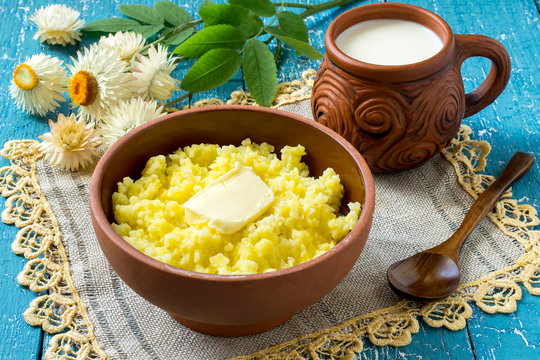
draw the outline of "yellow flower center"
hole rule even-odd
[[[20,89],[25,90],[31,90],[37,86],[39,82],[37,75],[33,69],[28,65],[23,63],[23,64],[18,65],[13,74],[13,81]]]
[[[96,80],[93,75],[83,70],[82,70],[77,73],[70,79],[69,86],[69,95],[74,103],[79,105],[86,106],[91,105],[95,100],[97,96],[98,92],[98,85]]]

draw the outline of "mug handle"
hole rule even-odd
[[[506,86],[509,80],[511,67],[509,55],[504,46],[496,40],[486,36],[480,35],[455,35],[456,44],[459,50],[458,61],[458,66],[460,69],[462,64],[467,58],[480,56],[487,58],[492,61],[490,72],[484,81],[473,91],[465,95],[466,107],[464,117],[468,117],[475,114],[493,102],[502,92]]]

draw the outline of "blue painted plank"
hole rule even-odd
[[[0,342],[0,359],[18,360],[37,359],[40,352],[40,347],[41,329],[30,327],[25,321],[21,314],[27,309],[29,303],[36,297],[34,293],[23,287],[17,284],[16,275],[21,271],[26,261],[23,258],[13,255],[10,248],[11,243],[17,232],[17,228],[11,227],[3,226],[0,236],[0,292],[1,296],[0,305],[0,336],[2,340]],[[0,205],[3,207],[5,201],[1,198]]]
[[[449,3],[438,0],[413,2],[443,15],[456,32],[486,34],[501,40],[510,51],[514,66],[511,82],[505,92],[494,105],[465,121],[495,146],[487,171],[496,175],[515,149],[538,151],[539,114],[534,105],[538,103],[538,82],[537,65],[534,60],[538,47],[538,12],[533,1],[508,2],[500,1],[478,4],[462,1]],[[9,253],[9,246],[15,229],[0,224],[2,231],[2,243],[0,255],[3,273],[0,289],[10,298],[19,299],[8,305],[0,302],[0,337],[4,340],[0,348],[0,358],[17,359],[35,358],[39,352],[39,330],[28,327],[19,315],[17,324],[10,324],[9,317],[23,311],[32,297],[32,293],[19,287],[14,278],[22,267],[23,260]],[[524,346],[539,344],[537,324],[539,299],[525,295],[516,314],[491,316],[476,312],[469,325],[475,351],[479,358],[508,358],[521,333]],[[414,336],[411,345],[401,348],[375,347],[366,342],[362,358],[392,359],[397,358],[471,359],[472,353],[466,331],[452,332],[442,329],[434,329],[421,326],[420,332]],[[0,89],[6,94],[13,67],[26,56],[40,51],[39,44],[30,38],[35,30],[29,24],[27,18],[35,9],[48,4],[45,0],[17,2],[9,1],[3,6],[0,19],[5,28],[22,29],[13,36],[8,32],[0,34],[0,45],[6,50],[0,72]],[[48,129],[44,120],[24,115],[9,102],[0,108],[3,121],[0,125],[0,143],[12,138],[34,138]],[[79,10],[86,21],[112,16],[120,16],[116,5],[135,1],[97,2],[74,0],[68,5]],[[362,1],[337,10],[330,10],[307,20],[312,44],[322,52],[324,48],[324,33],[330,21],[345,9],[369,2]],[[288,51],[281,56],[280,80],[298,79],[303,69],[318,67],[319,62],[304,59],[294,59]],[[540,177],[537,166],[515,189],[516,196],[539,207]],[[231,91],[244,86],[238,73],[233,81],[215,90],[196,96],[226,98]],[[472,88],[487,70],[473,69],[483,63],[472,61],[465,75],[467,89]],[[43,51],[65,59],[74,49],[45,46]],[[491,329],[509,329],[497,332],[498,342],[491,353],[492,336],[480,337]],[[193,16],[199,2],[179,1]],[[532,358],[539,357],[534,347],[529,346],[525,354]],[[179,78],[188,69],[184,64],[182,69],[176,73]],[[481,132],[492,127],[498,131]],[[151,5],[154,1],[137,1]],[[48,342],[48,335],[43,344],[45,349]],[[308,1],[315,4],[323,1]],[[16,308],[8,309],[12,305]]]
[[[502,314],[489,315],[474,307],[474,316],[468,324],[468,328],[475,348],[476,359],[540,359],[540,334],[538,304],[538,298],[531,295],[525,291],[521,300],[519,301],[518,310],[514,313],[506,315]]]
[[[356,359],[368,360],[372,359],[389,360],[422,359],[435,360],[458,359],[471,359],[473,355],[468,336],[467,331],[463,331],[453,332],[446,329],[434,328],[428,327],[421,323],[419,332],[413,335],[410,344],[404,347],[392,347],[390,346],[380,347],[372,345],[368,340],[364,340],[364,349]]]
[[[43,334],[43,338],[41,350],[41,357],[38,359],[42,360],[46,360],[45,358],[45,354],[47,350],[49,347],[49,343],[53,335],[52,335],[45,332]]]
[[[512,71],[510,80],[506,89],[494,103],[474,116],[464,119],[463,123],[469,125],[479,139],[487,140],[493,148],[489,157],[486,172],[495,175],[499,174],[514,152],[521,151],[532,153],[537,160],[530,172],[513,187],[514,197],[523,203],[533,204],[538,210],[540,203],[540,110],[537,104],[540,99],[539,85],[540,81],[537,58],[540,41],[539,11],[534,1],[505,1],[475,2],[459,0],[450,2],[438,0],[417,0],[405,2],[424,7],[437,13],[447,21],[455,33],[487,35],[500,41],[508,50],[512,63]],[[518,302],[518,312],[508,315],[488,315],[477,309],[468,323],[468,329],[475,354],[478,359],[516,359],[516,349],[519,349],[519,359],[540,359],[540,337],[538,328],[540,298],[525,294],[523,299]],[[466,91],[471,91],[484,79],[489,70],[490,62],[482,59],[472,59],[465,62],[462,70]]]
[[[41,351],[41,329],[30,327],[21,315],[27,308],[31,300],[37,297],[34,293],[18,285],[16,278],[26,262],[23,258],[14,255],[11,251],[10,246],[18,230],[12,226],[7,226],[2,224],[0,228],[0,292],[2,299],[0,303],[0,359],[20,360],[27,359],[37,359]],[[33,33],[28,24],[29,8],[30,4],[10,2],[9,4],[2,3],[0,11],[1,22],[4,28],[11,31],[3,31],[0,35],[0,46],[2,50],[0,72],[0,91],[5,97],[3,104],[0,108],[0,145],[9,139],[27,137],[34,137],[43,132],[46,126],[44,121],[26,116],[17,110],[10,97],[8,88],[14,66],[27,56],[39,51],[39,44],[30,38]],[[8,160],[0,159],[0,166],[8,166]],[[0,201],[2,209],[5,202],[3,196]]]

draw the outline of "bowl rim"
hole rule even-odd
[[[89,197],[90,208],[93,219],[93,226],[99,226],[106,237],[129,256],[159,271],[176,276],[180,275],[192,279],[219,282],[255,281],[274,278],[295,273],[314,266],[341,251],[346,251],[347,246],[352,243],[357,234],[370,222],[373,213],[375,201],[375,190],[373,176],[366,162],[360,153],[343,137],[327,127],[315,121],[296,114],[277,109],[246,105],[215,105],[197,108],[182,110],[157,118],[134,129],[113,144],[104,154],[96,166],[91,179]],[[211,274],[193,271],[176,267],[165,263],[151,257],[135,248],[115,232],[105,215],[101,201],[101,186],[106,169],[110,166],[116,152],[119,148],[125,146],[131,139],[139,134],[174,118],[195,113],[212,112],[220,112],[223,111],[244,111],[266,113],[287,117],[315,128],[330,137],[341,145],[357,163],[364,183],[364,202],[360,216],[355,226],[342,240],[333,247],[315,258],[288,268],[263,273],[232,275]]]

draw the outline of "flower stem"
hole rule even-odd
[[[174,61],[176,65],[177,64],[184,61],[188,60],[189,58],[182,56],[177,56],[179,57],[174,57]]]
[[[281,42],[278,38],[277,43],[277,45],[276,50],[274,56],[274,60],[277,64],[277,61],[279,57],[281,50]]]
[[[263,42],[267,45],[275,38],[274,36],[271,36]]]
[[[164,41],[165,40],[176,34],[189,28],[197,25],[203,22],[202,18],[199,20],[191,21],[191,22],[177,26],[174,30],[167,34],[168,35],[158,37],[156,40],[149,44],[148,44],[142,48],[139,52],[140,53],[141,53],[151,47],[151,46]]]
[[[276,2],[272,4],[275,6],[280,6],[298,8],[309,9],[313,7],[314,5],[303,4],[293,3],[282,3]]]
[[[163,105],[164,108],[171,107],[171,106],[176,104],[181,101],[193,95],[192,93],[188,93],[179,97],[167,102],[164,104]]]
[[[302,18],[305,18],[313,15],[320,12],[336,7],[345,5],[355,0],[332,0],[334,1],[330,1],[323,3],[315,5],[312,5],[303,12],[299,14]]]
[[[324,3],[313,5],[280,2],[278,2],[272,4],[279,8],[271,21],[270,26],[277,18],[277,13],[279,13],[283,7],[288,7],[306,9],[299,14],[303,19],[323,11],[333,8],[345,5],[355,0],[332,0]],[[177,28],[166,35],[145,46],[140,52],[144,51],[154,44],[161,42],[174,34],[193,26],[197,25],[203,22],[202,20],[198,20],[178,26]],[[163,104],[164,107],[170,107],[178,103],[187,98],[191,98],[192,93],[187,93]],[[277,46],[274,55],[274,59],[277,63],[282,47],[281,40],[277,39]],[[271,43],[276,37],[271,36],[263,42],[267,45]],[[263,27],[253,38],[256,38],[261,35],[266,33]],[[180,57],[175,61],[179,62],[184,60],[187,58]],[[239,52],[243,52],[243,47]]]

